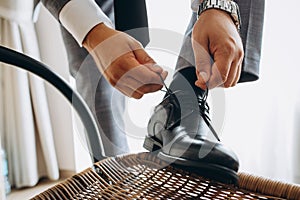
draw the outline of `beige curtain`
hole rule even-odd
[[[45,92],[44,83],[41,79],[29,74],[25,71],[7,66],[1,62],[0,67],[0,96],[1,100],[0,103],[1,114],[0,123],[2,135],[2,142],[7,154],[9,166],[9,176],[11,184],[17,187],[33,186],[38,182],[39,178],[45,176],[51,179],[58,179],[59,175],[55,149],[54,147],[53,136],[49,114],[48,105]],[[32,0],[0,0],[0,44],[28,55],[39,60],[39,51],[34,26],[32,19],[33,4]]]
[[[0,161],[0,199],[3,199],[4,200],[6,195],[5,190],[4,178],[3,174],[3,170],[2,165],[3,167],[3,162],[1,158]],[[0,139],[0,152],[2,148],[1,143],[1,136]],[[1,95],[0,97],[1,99]],[[0,111],[1,113],[1,109]],[[1,156],[1,152],[0,154]]]

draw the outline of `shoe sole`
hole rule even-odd
[[[162,146],[161,142],[154,137],[152,137],[146,136],[144,142],[143,147],[149,151],[152,152],[154,152],[161,149],[162,147]]]
[[[236,172],[233,170],[220,165],[200,162],[195,161],[186,159],[185,158],[175,157],[168,155],[162,152],[161,151],[162,144],[154,138],[152,137],[146,136],[144,143],[144,148],[151,152],[153,152],[158,151],[157,154],[160,159],[168,163],[172,166],[194,173],[209,179],[212,180],[227,184],[230,184],[237,185],[238,183],[239,178]]]
[[[213,180],[227,184],[230,184],[237,185],[238,183],[239,178],[236,172],[233,170],[220,165],[199,162],[178,157],[174,157],[166,154],[162,152],[158,152],[158,157],[162,160],[169,163],[173,166],[196,174],[202,176],[211,180]]]

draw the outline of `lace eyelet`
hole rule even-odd
[[[210,108],[207,102],[208,94],[208,88],[207,88],[202,96],[198,96],[198,101],[200,114],[206,124],[209,128],[212,133],[217,140],[220,141],[220,139],[218,136],[218,135],[213,127],[210,122],[211,121],[208,115],[209,114],[209,110]],[[159,76],[163,85],[165,88],[165,90],[160,90],[168,94],[171,97],[176,99],[175,94],[181,91],[179,90],[174,92],[168,88],[164,81],[164,80],[161,75],[161,74],[158,73]]]

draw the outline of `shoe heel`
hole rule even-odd
[[[162,145],[162,144],[157,141],[152,137],[146,136],[145,140],[144,141],[143,147],[149,151],[151,152],[161,149]]]

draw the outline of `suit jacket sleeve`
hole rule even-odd
[[[59,14],[61,10],[64,6],[66,4],[71,0],[41,0],[41,1],[45,7],[49,10],[52,15],[59,21]],[[37,2],[37,0],[34,1]]]
[[[240,33],[243,42],[244,48],[245,56],[243,64],[242,73],[239,82],[246,82],[256,80],[259,78],[259,69],[261,57],[261,51],[263,30],[264,18],[265,4],[265,0],[236,0],[237,4],[239,5],[242,22]]]

